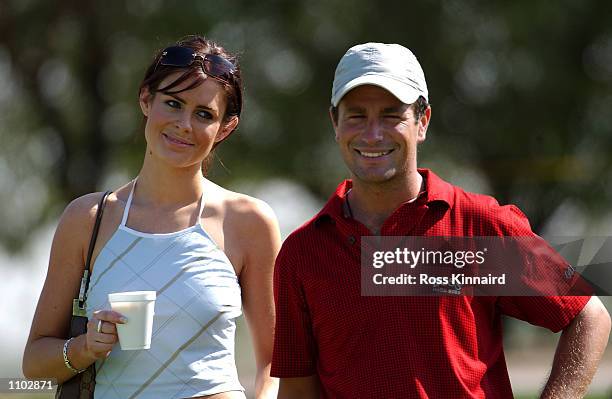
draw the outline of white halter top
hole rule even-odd
[[[233,267],[225,254],[204,230],[200,222],[205,200],[201,197],[196,225],[176,232],[160,234],[146,233],[134,230],[126,225],[136,183],[134,180],[121,223],[111,238],[105,245],[96,259],[91,277],[87,316],[91,317],[94,310],[110,308],[107,296],[111,292],[153,290],[157,292],[151,347],[147,350],[122,351],[117,343],[107,360],[96,362],[97,372],[95,398],[111,399],[148,398],[185,398],[229,391],[245,391],[238,379],[234,356],[235,318],[241,315],[241,290]]]

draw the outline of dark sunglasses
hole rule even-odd
[[[206,75],[224,82],[230,82],[237,68],[228,60],[218,55],[210,54],[199,55],[190,48],[178,46],[172,46],[163,50],[156,68],[160,65],[175,67],[186,67],[191,66],[194,62],[198,62]]]

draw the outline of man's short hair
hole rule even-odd
[[[417,122],[425,113],[425,112],[430,105],[426,99],[422,96],[419,96],[415,102],[411,104],[415,118]],[[331,105],[330,109],[334,123],[337,124],[338,122],[338,107]]]

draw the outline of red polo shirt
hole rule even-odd
[[[360,236],[372,235],[366,227],[348,216],[344,205],[345,195],[352,182],[344,181],[320,213],[285,239],[276,263],[274,282],[277,321],[271,375],[284,378],[318,375],[323,398],[512,398],[512,393],[502,346],[502,315],[509,315],[555,331],[563,329],[582,309],[590,297],[369,297],[360,295]],[[415,202],[403,204],[386,220],[381,230],[382,235],[440,236],[534,236],[525,217],[515,206],[500,206],[492,197],[469,193],[442,180],[429,170],[418,170],[425,179],[425,190]]]

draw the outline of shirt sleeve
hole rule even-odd
[[[525,264],[523,271],[524,284],[532,291],[543,291],[543,295],[529,296],[510,296],[498,298],[498,305],[502,313],[538,326],[547,328],[554,332],[562,331],[579,314],[591,297],[589,288],[584,285],[581,277],[568,272],[573,270],[566,260],[531,230],[528,220],[520,210],[514,206],[501,207],[502,215],[501,219],[509,222],[505,229],[508,235],[519,237],[515,243],[520,249]],[[572,295],[545,295],[550,292],[567,293]],[[587,295],[576,295],[578,293]]]
[[[287,378],[311,376],[316,373],[316,357],[315,342],[313,337],[311,320],[303,289],[303,285],[298,276],[298,268],[303,261],[300,250],[292,244],[293,240],[289,237],[283,245],[276,261],[274,275],[274,294],[276,313],[276,320],[274,346],[270,376],[274,377]]]

